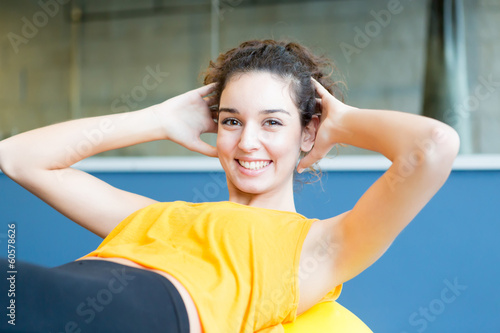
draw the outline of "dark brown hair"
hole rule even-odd
[[[254,40],[245,42],[221,55],[215,61],[211,61],[204,79],[204,84],[217,83],[214,98],[217,104],[219,104],[221,94],[229,80],[236,74],[241,74],[254,71],[267,71],[284,79],[289,79],[291,83],[292,100],[300,111],[302,126],[306,126],[310,121],[313,115],[319,111],[316,105],[315,91],[311,81],[311,77],[319,82],[338,99],[343,100],[342,88],[345,86],[342,81],[336,81],[331,77],[333,73],[338,74],[332,62],[326,58],[314,55],[308,48],[297,43],[271,40]]]
[[[228,81],[235,75],[256,71],[265,71],[290,81],[291,97],[300,112],[301,125],[305,128],[315,114],[319,113],[320,109],[316,105],[316,93],[310,78],[316,79],[320,83],[333,95],[343,102],[343,90],[346,86],[342,80],[336,81],[333,76],[342,78],[332,61],[325,57],[315,55],[306,47],[294,42],[267,40],[252,40],[243,43],[221,55],[215,61],[211,61],[205,75],[204,84],[216,83],[213,99],[218,109],[221,95]],[[296,181],[294,191],[299,191],[304,183],[311,183],[321,179],[321,170],[315,170],[314,165],[308,168],[312,174],[307,175],[294,172]],[[306,155],[301,152],[301,158]]]

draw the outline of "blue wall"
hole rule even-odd
[[[415,332],[500,332],[500,194],[500,171],[453,171],[448,182],[408,227],[400,235],[386,254],[374,265],[357,277],[345,284],[339,302],[355,313],[376,332],[410,333]],[[18,259],[51,266],[74,260],[97,247],[101,239],[68,220],[0,173],[0,256],[6,256],[7,223],[16,222]],[[227,199],[223,173],[211,172],[207,173],[93,173],[98,177],[120,188],[149,196],[161,201],[183,200],[188,201],[218,201]],[[322,180],[323,192],[319,183],[305,186],[297,196],[297,211],[309,217],[326,218],[350,209],[362,193],[380,176],[381,172],[336,172],[325,173]]]

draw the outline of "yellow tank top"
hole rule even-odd
[[[189,292],[198,310],[204,332],[283,332],[282,323],[295,321],[299,295],[298,284],[299,261],[303,242],[314,220],[308,219],[297,213],[251,207],[231,202],[191,203],[177,201],[168,203],[156,203],[134,213],[124,220],[108,235],[97,249],[86,256],[126,258],[147,267],[164,271],[178,279]],[[337,286],[320,301],[335,300],[340,294],[341,286]]]

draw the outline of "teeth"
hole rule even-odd
[[[248,169],[253,170],[257,170],[267,166],[271,162],[267,161],[254,161],[250,162],[238,160],[239,164],[245,168]]]

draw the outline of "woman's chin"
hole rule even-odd
[[[235,184],[236,189],[241,192],[254,195],[257,195],[265,193],[268,188],[263,184],[256,184],[256,182],[251,183],[249,182],[243,182],[241,183]]]

